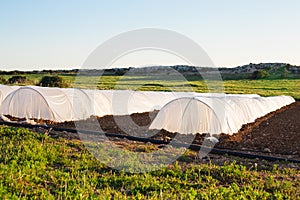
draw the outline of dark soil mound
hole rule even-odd
[[[296,102],[257,120],[253,123],[245,126],[236,134],[227,138],[223,137],[223,139],[218,146],[221,147],[248,150],[253,150],[283,154],[294,155],[300,157],[300,119],[299,121],[300,113],[300,102]]]

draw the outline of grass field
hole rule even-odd
[[[268,79],[254,80],[246,79],[236,80],[210,81],[208,85],[202,78],[193,76],[184,78],[176,76],[104,76],[100,77],[96,76],[77,76],[73,74],[61,74],[60,76],[70,84],[70,87],[88,88],[109,89],[119,89],[142,90],[165,91],[184,91],[207,92],[223,92],[235,94],[258,94],[263,96],[286,95],[292,96],[299,101],[300,98],[300,79]],[[37,84],[43,75],[31,74],[26,76],[31,80],[27,84]],[[12,76],[5,75],[3,77],[7,79]],[[207,89],[209,84],[210,90]]]
[[[298,199],[300,195],[300,187],[299,170],[289,169],[280,169],[275,165],[268,168],[250,167],[250,168],[234,163],[226,163],[222,166],[207,164],[196,165],[193,161],[187,162],[180,161],[156,171],[142,174],[135,174],[118,171],[109,168],[97,161],[83,146],[80,142],[63,139],[53,139],[44,134],[35,133],[23,128],[15,128],[0,126],[0,139],[1,143],[0,150],[0,199],[117,199],[215,199]],[[150,148],[145,145],[139,147],[138,152],[143,148]]]

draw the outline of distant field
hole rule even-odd
[[[209,85],[211,89],[209,91],[205,81],[200,77],[193,76],[183,79],[183,77],[173,76],[163,76],[165,77],[157,76],[103,76],[100,78],[97,76],[77,76],[73,74],[61,74],[60,76],[64,78],[70,85],[71,87],[88,88],[94,88],[96,84],[98,89],[119,89],[142,90],[165,91],[184,91],[207,92],[214,92],[225,91],[226,93],[243,94],[248,94],[255,93],[263,96],[286,95],[292,96],[296,99],[300,99],[300,79],[268,79],[252,80],[248,79],[234,80],[225,80],[222,82],[211,81]],[[44,74],[43,75],[37,74],[26,75],[30,80],[28,84],[37,84]],[[4,78],[8,79],[12,75],[3,75]],[[224,90],[222,90],[222,86],[224,86]]]

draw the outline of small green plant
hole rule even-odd
[[[69,84],[65,82],[63,78],[58,76],[44,76],[41,81],[40,81],[38,85],[44,87],[60,87],[62,88],[69,87]]]

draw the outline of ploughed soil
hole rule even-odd
[[[238,133],[223,139],[220,142],[217,146],[222,147],[245,150],[253,150],[265,152],[271,152],[286,155],[292,155],[296,157],[300,158],[300,101],[292,104],[258,119],[253,123],[245,125]]]
[[[223,134],[216,136],[219,140],[215,147],[235,150],[274,156],[278,156],[293,159],[300,159],[300,102],[296,102],[288,106],[282,108],[256,120],[255,122],[244,125],[239,132],[231,136],[229,135]],[[108,133],[123,134],[140,137],[150,138],[167,141],[174,140],[178,142],[193,141],[193,143],[201,145],[205,136],[204,134],[190,135],[186,135],[175,133],[171,133],[164,130],[149,130],[148,128],[158,112],[158,110],[150,113],[136,113],[129,116],[105,116],[100,118],[92,117],[87,120],[76,122],[68,122],[55,124],[55,126],[66,128],[75,128],[94,131],[99,131]]]

